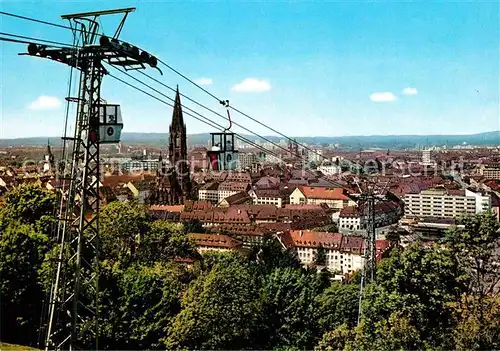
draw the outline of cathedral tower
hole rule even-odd
[[[177,86],[175,101],[173,111],[172,120],[169,131],[169,161],[172,168],[174,166],[176,182],[180,188],[175,197],[181,199],[180,202],[184,202],[189,197],[190,191],[190,169],[188,164],[187,149],[187,142],[186,125],[184,124],[183,117],[182,108],[179,91]]]

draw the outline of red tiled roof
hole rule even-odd
[[[396,202],[392,201],[383,201],[385,202],[380,202],[376,204],[375,209],[375,214],[389,213],[396,210],[402,206]],[[364,210],[357,206],[349,206],[344,208],[340,212],[340,217],[358,217],[362,214]]]
[[[184,205],[151,205],[149,210],[158,211],[177,212],[179,213],[183,211],[184,209]]]
[[[248,201],[250,198],[246,192],[242,191],[241,191],[223,199],[223,201],[226,201],[229,205],[242,204]]]
[[[305,231],[299,230],[295,230],[290,232],[290,236],[294,246],[299,247],[320,247],[320,246],[338,249],[340,250],[341,245],[342,241],[342,234],[337,234],[322,232]]]
[[[364,248],[364,239],[360,237],[350,236],[343,236],[342,245],[342,250],[345,251],[350,251],[361,252]]]
[[[136,175],[118,175],[108,176],[103,178],[103,185],[108,185],[112,186],[121,183],[126,183],[135,181],[142,180],[144,179],[142,175],[138,174]]]
[[[299,190],[303,193],[306,198],[319,199],[342,200],[346,200],[350,199],[344,194],[344,188],[332,188],[314,187],[298,186]]]
[[[250,184],[245,182],[241,182],[223,181],[219,186],[218,190],[235,191],[243,191],[247,190],[250,185]]]
[[[192,233],[188,234],[189,239],[193,241],[197,246],[205,246],[217,248],[225,248],[232,249],[242,245],[242,242],[227,235],[219,234],[210,234]]]

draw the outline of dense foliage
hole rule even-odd
[[[365,350],[424,349],[498,349],[500,336],[500,310],[498,258],[499,225],[490,214],[463,219],[464,227],[450,231],[441,243],[431,246],[416,243],[405,248],[400,247],[397,232],[390,237],[394,247],[378,266],[376,283],[367,286],[361,306],[361,317],[358,324],[359,296],[359,276],[343,284],[331,281],[328,273],[320,271],[325,252],[320,252],[315,259],[317,267],[301,268],[293,251],[283,249],[280,242],[269,238],[245,255],[236,252],[199,255],[186,233],[198,229],[199,223],[178,224],[152,220],[144,208],[132,203],[111,203],[103,209],[100,219],[101,255],[100,259],[101,319],[100,347],[104,349],[270,349]],[[26,185],[11,191],[0,211],[0,245],[1,341],[36,346],[39,341],[38,333],[54,255],[59,250],[51,238],[56,197],[34,185]]]

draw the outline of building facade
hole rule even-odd
[[[500,164],[496,163],[498,164],[483,164],[479,167],[479,171],[480,175],[487,179],[491,179],[500,180]]]
[[[404,195],[405,211],[405,216],[412,217],[456,218],[465,215],[471,215],[484,212],[491,209],[491,198],[487,195],[482,195],[466,190],[429,189],[428,189],[424,190],[417,194],[408,194]]]
[[[248,193],[252,199],[252,203],[256,205],[274,205],[281,208],[287,203],[289,202],[289,196],[283,191],[279,189],[264,189],[254,188],[256,189],[251,189]]]
[[[240,170],[251,169],[254,164],[258,163],[258,157],[255,153],[251,152],[239,152],[238,155],[238,164],[237,168]]]
[[[325,204],[334,209],[339,210],[348,206],[354,206],[356,203],[349,198],[344,192],[342,188],[333,188],[315,187],[299,186],[290,194],[290,204],[314,204],[316,205]]]
[[[364,247],[363,239],[359,237],[353,237],[330,233],[309,231],[296,230],[290,232],[289,245],[295,248],[298,258],[302,265],[306,266],[315,265],[325,266],[330,272],[334,272],[342,274],[348,274],[362,269],[364,262],[362,255]],[[377,256],[380,257],[381,253],[388,247],[388,243],[384,240],[377,240],[376,246],[377,248]],[[324,262],[318,262],[318,251],[323,249],[324,255]]]

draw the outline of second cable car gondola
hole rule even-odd
[[[237,155],[238,152],[235,147],[235,134],[231,132],[232,122],[229,110],[229,100],[219,102],[226,107],[228,117],[229,125],[223,132],[211,133],[211,146],[207,153],[210,163],[210,169],[215,171],[232,170],[236,170],[238,161]]]

